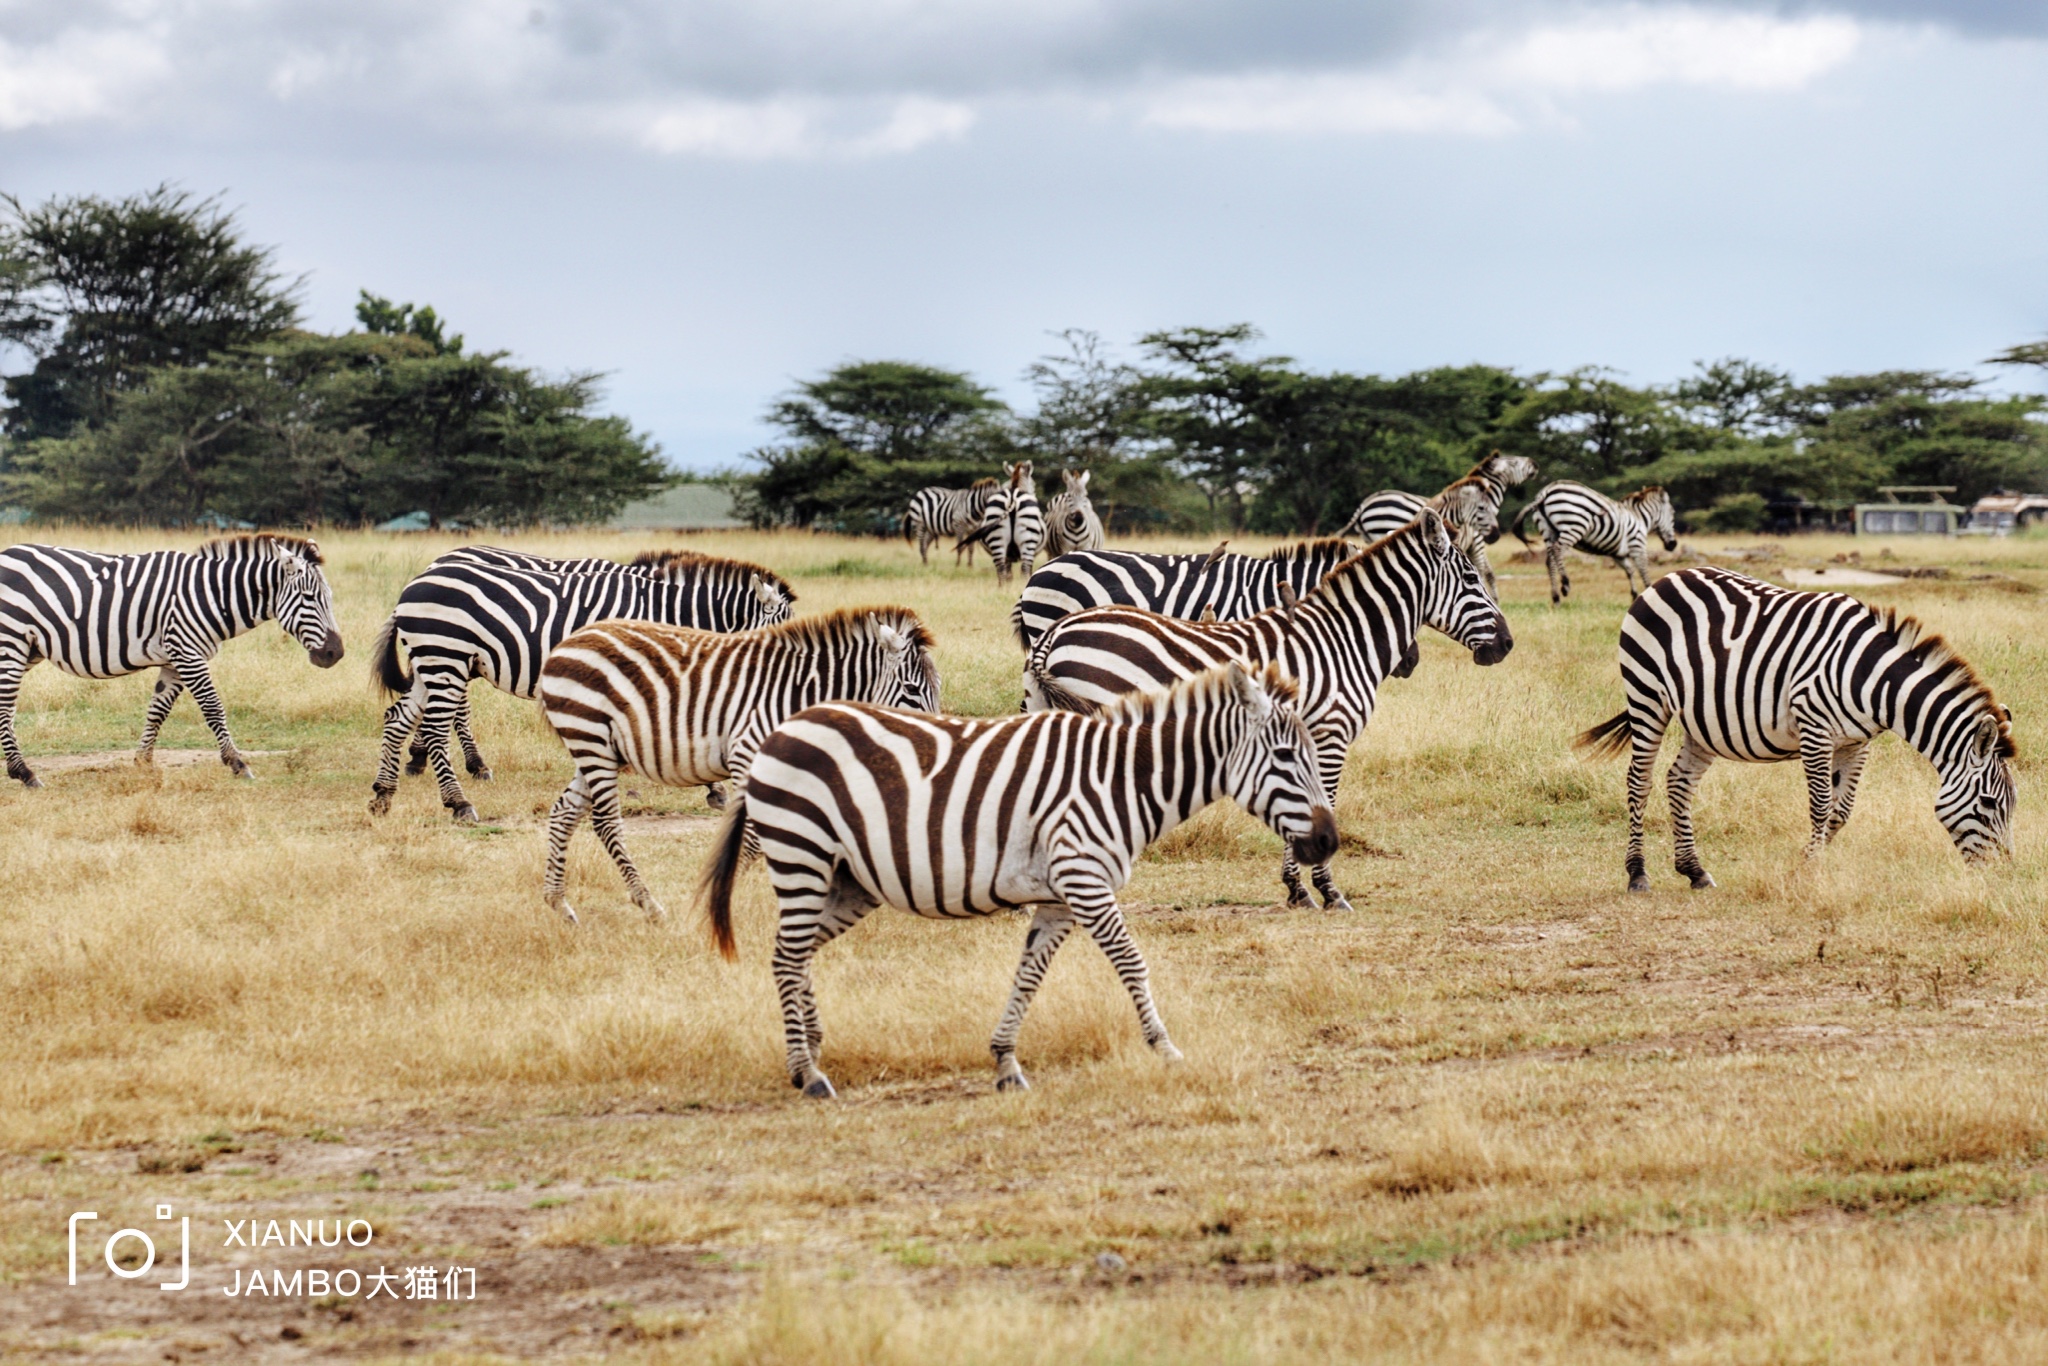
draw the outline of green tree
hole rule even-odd
[[[1502,418],[1496,442],[1502,449],[1532,457],[1545,480],[1567,478],[1614,490],[1633,482],[1636,471],[1679,451],[1703,449],[1713,441],[1670,405],[1659,391],[1625,386],[1600,367],[1586,367],[1556,376],[1535,376],[1527,393]]]
[[[460,353],[465,339],[459,334],[449,337],[444,336],[444,323],[431,306],[416,307],[410,303],[398,304],[364,290],[359,290],[359,298],[354,310],[361,330],[374,335],[409,336],[424,343],[436,354],[444,355]]]

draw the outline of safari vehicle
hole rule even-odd
[[[2048,524],[2048,493],[2024,493],[2002,489],[1979,499],[1972,506],[1965,531],[1970,534],[2004,535],[2038,525]]]

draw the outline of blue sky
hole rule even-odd
[[[550,370],[606,370],[610,399],[684,466],[719,467],[767,437],[758,416],[773,394],[844,359],[888,356],[965,368],[1021,403],[1020,372],[1061,327],[1093,328],[1118,347],[1154,327],[1254,321],[1270,349],[1319,367],[1389,372],[1477,360],[1529,369],[1609,364],[1640,383],[1675,378],[1696,359],[1743,354],[1807,375],[1887,367],[1972,368],[1991,352],[2048,330],[2048,4],[1851,4],[1229,3],[1218,0],[862,0],[252,3],[248,0],[0,0],[0,187],[31,201],[56,193],[124,194],[167,179],[226,199],[306,284],[310,323],[344,328],[358,287],[437,307],[469,340]]]

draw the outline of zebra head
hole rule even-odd
[[[275,601],[275,614],[280,626],[306,650],[311,663],[323,669],[333,667],[344,656],[344,646],[334,618],[330,587],[322,569],[323,558],[315,541],[291,539],[270,541],[270,550],[282,568]]]
[[[1062,471],[1065,493],[1077,499],[1086,500],[1090,471],[1066,469]]]
[[[1507,486],[1517,486],[1534,478],[1538,470],[1533,460],[1523,455],[1508,455],[1495,451],[1480,465],[1480,469],[1493,479]]]
[[[753,624],[758,627],[780,624],[789,620],[793,610],[793,595],[787,593],[778,585],[769,583],[759,572],[750,574],[748,588],[753,597],[759,605],[759,619]]]
[[[1675,509],[1668,492],[1660,486],[1649,486],[1630,496],[1629,501],[1643,519],[1647,529],[1658,534],[1666,552],[1677,550],[1678,543],[1675,532]]]
[[[1318,865],[1334,856],[1340,840],[1335,816],[1325,799],[1319,775],[1315,741],[1296,709],[1297,684],[1269,663],[1262,675],[1254,675],[1235,662],[1225,666],[1230,704],[1245,714],[1246,724],[1223,761],[1223,780],[1226,793],[1290,844],[1299,862]]]
[[[2011,852],[2010,822],[2017,794],[2010,763],[2016,752],[2009,731],[2009,713],[1994,702],[1969,722],[1967,733],[1948,751],[1936,800],[1936,814],[1966,861],[1976,862]]]
[[[1488,667],[1506,658],[1514,644],[1508,623],[1487,589],[1471,556],[1455,544],[1445,521],[1434,510],[1424,510],[1415,523],[1426,556],[1419,613],[1422,623],[1446,634],[1471,651],[1475,663]]]
[[[883,647],[883,662],[868,702],[878,705],[932,712],[939,710],[940,677],[931,653],[929,632],[912,613],[899,612],[889,621],[872,612],[867,618],[870,635]]]

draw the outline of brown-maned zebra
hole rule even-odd
[[[1483,666],[1504,659],[1514,644],[1507,622],[1466,557],[1455,550],[1442,517],[1426,509],[1414,522],[1338,566],[1299,601],[1238,622],[1188,622],[1126,607],[1104,607],[1062,618],[1043,634],[1029,656],[1023,677],[1026,709],[1098,707],[1125,693],[1154,690],[1196,671],[1233,659],[1255,666],[1272,662],[1300,684],[1300,711],[1317,740],[1324,800],[1334,808],[1339,780],[1349,749],[1370,718],[1380,683],[1415,647],[1416,634],[1425,624],[1453,637]],[[1312,878],[1328,909],[1350,909],[1325,859],[1315,865]],[[1310,904],[1291,851],[1283,858],[1282,875],[1291,905]]]
[[[1644,858],[1644,817],[1656,754],[1673,717],[1683,726],[1685,741],[1667,774],[1677,871],[1699,889],[1715,885],[1698,858],[1691,815],[1692,793],[1715,758],[1755,762],[1800,760],[1806,775],[1811,826],[1806,855],[1818,856],[1849,818],[1872,738],[1891,729],[1934,765],[1941,779],[1935,805],[1937,817],[1967,860],[2010,849],[2010,822],[2015,799],[2009,714],[1974,670],[1943,641],[1915,620],[1838,593],[1791,591],[1721,568],[1687,568],[1649,584],[1623,618],[1619,661],[1627,700],[1625,711],[1578,737],[1578,746],[1610,754],[1630,750],[1627,867],[1630,891],[1649,891]]]
[[[713,784],[730,777],[742,784],[753,751],[774,725],[808,705],[843,700],[935,711],[940,690],[930,634],[915,613],[899,606],[841,610],[749,632],[723,635],[641,622],[607,621],[570,634],[550,653],[541,670],[538,694],[545,718],[569,750],[577,775],[554,804],[549,818],[545,900],[573,923],[577,918],[563,889],[567,845],[586,813],[629,888],[633,902],[655,919],[665,914],[624,849],[617,782],[623,770],[672,787]]]
[[[1370,541],[1384,537],[1413,519],[1427,506],[1445,516],[1462,551],[1474,562],[1490,592],[1497,592],[1497,580],[1484,547],[1500,537],[1499,513],[1508,489],[1534,477],[1538,467],[1525,456],[1505,455],[1496,451],[1431,498],[1385,489],[1366,498],[1355,511],[1342,534]]]
[[[822,1035],[809,969],[817,949],[884,903],[929,918],[981,917],[1006,908],[1035,908],[1012,990],[991,1042],[999,1089],[1028,1085],[1015,1056],[1018,1030],[1055,951],[1077,922],[1102,949],[1132,997],[1147,1042],[1167,1060],[1180,1058],[1152,1002],[1147,969],[1115,900],[1141,850],[1218,799],[1232,797],[1313,863],[1335,851],[1338,829],[1318,787],[1314,742],[1296,711],[1293,684],[1271,668],[1252,673],[1233,663],[1183,680],[1163,692],[1123,699],[1090,715],[1052,713],[982,721],[839,703],[808,709],[787,720],[765,739],[717,840],[703,879],[714,942],[733,957],[731,901],[734,879],[750,840],[764,857],[780,908],[774,963],[792,1083],[810,1097],[829,1098],[835,1090],[819,1066]]]
[[[1048,557],[1057,557],[1071,552],[1101,550],[1105,544],[1104,528],[1087,493],[1090,470],[1062,470],[1064,490],[1052,498],[1045,508],[1046,535],[1045,550]]]
[[[1570,481],[1557,481],[1544,487],[1517,515],[1511,529],[1527,545],[1523,523],[1532,517],[1543,533],[1552,604],[1570,593],[1570,581],[1565,565],[1565,552],[1572,549],[1613,559],[1627,576],[1632,598],[1649,585],[1647,542],[1652,531],[1658,535],[1666,551],[1676,550],[1675,511],[1668,493],[1659,486],[1647,486],[1616,501],[1586,486]]]

